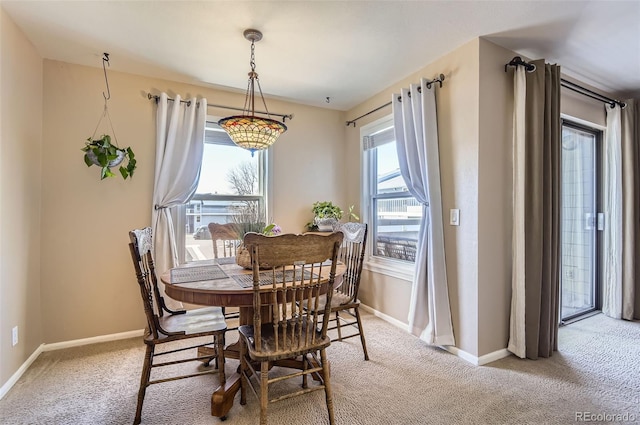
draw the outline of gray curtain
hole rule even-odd
[[[640,127],[639,121],[640,112],[638,99],[626,100],[626,107],[621,110],[622,174],[622,318],[628,320],[640,319]]]
[[[557,336],[559,316],[560,188],[561,134],[560,113],[560,66],[545,64],[543,60],[533,61],[537,70],[526,74],[526,91],[516,91],[516,95],[525,96],[524,120],[524,155],[522,169],[517,171],[524,180],[524,206],[518,210],[523,216],[514,216],[513,220],[523,223],[521,240],[513,242],[523,247],[522,264],[523,272],[519,274],[515,263],[513,288],[523,288],[513,292],[512,309],[523,305],[524,314],[512,314],[511,319],[510,351],[519,356],[534,359],[551,356],[557,349]],[[518,328],[524,331],[517,333]]]

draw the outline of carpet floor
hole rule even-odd
[[[548,359],[524,360],[511,356],[484,366],[475,366],[437,347],[431,347],[400,329],[368,313],[362,317],[371,361],[364,361],[358,338],[332,343],[328,350],[331,365],[336,423],[348,425],[476,424],[568,424],[587,419],[592,423],[640,422],[640,323],[615,320],[600,314],[560,328],[559,351]],[[135,413],[138,387],[145,346],[139,337],[42,353],[0,402],[0,425],[66,424],[81,425],[110,424],[119,425],[132,423]],[[219,419],[210,415],[210,398],[218,383],[216,374],[154,385],[147,390],[142,417],[143,424],[219,424]],[[270,405],[269,424],[328,424],[323,391],[319,391]],[[238,393],[225,425],[246,425],[258,423],[259,402],[249,391],[246,406],[240,406]],[[237,368],[237,361],[229,359],[226,364],[227,375]],[[186,363],[180,370],[203,367]],[[300,385],[296,379],[288,385]]]

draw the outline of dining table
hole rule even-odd
[[[166,296],[181,302],[203,306],[235,307],[239,310],[239,325],[251,325],[253,321],[254,296],[253,291],[253,274],[252,270],[237,265],[234,256],[209,260],[203,260],[186,263],[168,270],[159,277],[164,284]],[[239,365],[235,372],[230,376],[226,377],[214,391],[211,399],[211,415],[224,419],[233,405],[235,396],[240,387]],[[232,344],[225,346],[224,359],[240,359],[239,341]],[[346,266],[341,263],[337,263],[333,289],[339,287],[342,282],[342,276],[346,270]],[[268,317],[270,305],[267,288],[264,298],[261,302],[262,306],[263,317]],[[282,361],[282,366],[295,367],[300,363],[293,359]],[[329,280],[330,267],[322,267],[321,278]],[[199,355],[213,354],[213,348],[201,347]]]

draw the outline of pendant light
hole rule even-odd
[[[224,118],[218,121],[221,128],[226,131],[234,143],[240,147],[250,150],[253,157],[255,150],[263,150],[269,148],[287,128],[285,124],[275,120],[271,119],[262,92],[258,76],[255,70],[255,42],[260,41],[263,35],[260,31],[253,29],[246,29],[243,34],[245,38],[251,42],[251,57],[250,62],[251,70],[248,74],[249,78],[242,115],[237,115]],[[255,116],[255,88],[256,84],[268,118],[259,117]]]

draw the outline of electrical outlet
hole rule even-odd
[[[17,345],[19,340],[18,337],[18,326],[16,326],[12,328],[12,345],[15,346]]]

